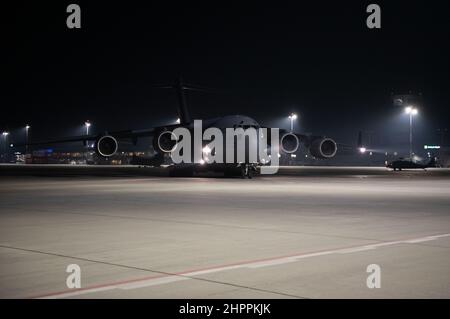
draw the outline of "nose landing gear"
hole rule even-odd
[[[257,171],[256,166],[255,164],[242,164],[240,165],[241,171],[241,178],[244,179],[246,178],[251,179]]]

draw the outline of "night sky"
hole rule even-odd
[[[422,101],[416,121],[417,143],[435,143],[438,139],[437,128],[450,128],[449,94],[450,90],[449,1],[388,1],[392,4],[376,1],[330,1],[252,2],[210,1],[206,2],[188,1],[181,2],[157,1],[134,2],[60,1],[49,4],[40,1],[34,4],[18,3],[15,8],[1,10],[9,23],[4,40],[6,56],[2,58],[2,72],[6,80],[1,105],[0,130],[9,130],[17,139],[24,124],[32,125],[32,139],[42,139],[83,133],[84,120],[92,121],[94,132],[121,129],[140,129],[175,121],[177,116],[175,95],[171,90],[152,89],[152,85],[173,82],[179,74],[189,83],[210,87],[214,91],[188,93],[188,102],[193,118],[206,118],[229,114],[243,114],[253,117],[262,124],[289,128],[288,114],[294,111],[301,115],[296,127],[298,131],[328,135],[343,143],[356,143],[357,131],[362,130],[372,132],[374,144],[407,143],[408,121],[402,109],[392,104],[391,93],[422,93]],[[382,11],[382,30],[371,30],[366,27],[366,6],[371,3],[379,3]],[[72,2],[80,4],[82,29],[68,29],[66,25],[66,6]]]

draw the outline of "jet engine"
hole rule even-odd
[[[300,145],[300,142],[298,137],[293,133],[288,133],[284,135],[283,135],[280,140],[280,144],[281,150],[285,152],[286,153],[295,153],[298,149]]]
[[[164,130],[155,135],[153,139],[153,147],[157,152],[162,153],[170,153],[173,149],[176,144],[176,141],[171,139],[173,134],[172,131],[166,130]]]
[[[317,158],[322,158],[322,159],[335,157],[334,156],[337,151],[337,147],[336,143],[333,139],[329,138],[317,138],[313,140],[312,141],[309,148],[311,155],[312,155]]]
[[[118,148],[118,143],[116,139],[112,136],[108,135],[104,135],[97,139],[96,143],[95,144],[95,149],[96,153],[104,157],[110,157],[114,155],[117,152]]]

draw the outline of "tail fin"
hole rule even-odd
[[[181,76],[177,78],[175,83],[171,84],[166,84],[152,85],[151,88],[166,89],[175,89],[178,101],[177,109],[180,122],[180,124],[187,124],[191,122],[190,116],[189,114],[184,91],[189,88],[185,86]]]
[[[357,148],[359,149],[363,147],[362,140],[362,131],[359,131],[358,136],[357,144]]]
[[[189,114],[187,106],[185,94],[184,90],[186,89],[183,83],[181,76],[177,79],[175,86],[176,91],[178,99],[178,113],[180,120],[180,124],[187,124],[191,122],[190,114]]]
[[[201,87],[197,85],[185,84],[181,76],[179,76],[174,84],[152,85],[151,88],[170,89],[175,89],[177,95],[178,101],[178,107],[177,107],[179,119],[180,119],[180,124],[188,124],[192,121],[187,106],[185,94],[185,90],[207,92],[213,92],[217,91],[210,88]]]

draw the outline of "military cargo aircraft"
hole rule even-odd
[[[184,127],[193,132],[194,125],[188,110],[185,95],[186,90],[201,90],[201,87],[185,84],[180,76],[174,84],[157,86],[153,87],[174,89],[177,95],[179,121],[175,124],[171,124],[140,130],[131,130],[104,132],[99,134],[76,136],[52,140],[33,142],[26,144],[14,144],[15,147],[23,146],[42,145],[75,142],[82,142],[85,146],[90,141],[95,141],[94,148],[97,155],[107,159],[114,156],[118,151],[122,143],[131,143],[136,144],[138,139],[144,137],[153,137],[152,142],[156,155],[145,163],[150,166],[159,166],[163,164],[166,157],[170,155],[170,151],[177,142],[173,140],[170,133],[177,128]],[[306,135],[279,129],[279,144],[283,150],[296,150],[301,143],[313,157],[321,159],[333,158],[337,151],[337,145],[335,141],[328,137],[317,135]],[[247,159],[243,162],[237,162],[230,164],[210,163],[176,164],[173,169],[174,175],[191,175],[198,169],[224,172],[226,176],[237,175],[250,178],[259,166],[268,164],[259,160],[251,162]],[[250,117],[243,115],[228,115],[221,117],[203,120],[202,130],[214,127],[224,131],[228,128],[258,129],[263,128],[257,121]],[[269,146],[271,145],[271,136],[266,136]],[[204,148],[205,144],[198,146]]]

